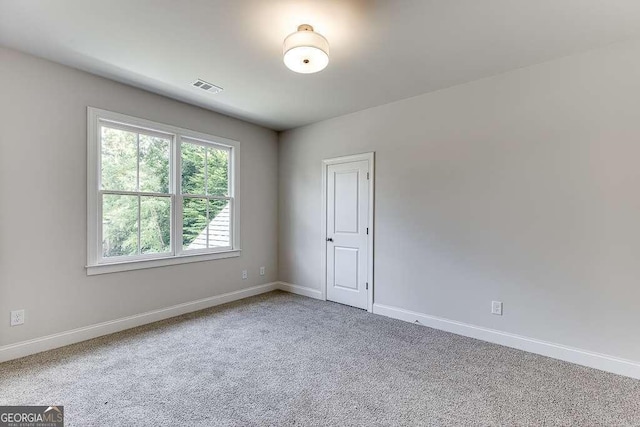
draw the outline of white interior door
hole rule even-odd
[[[327,280],[326,295],[328,300],[364,309],[368,309],[369,241],[369,211],[370,207],[369,176],[370,165],[368,160],[359,160],[327,165],[326,213],[326,276]]]

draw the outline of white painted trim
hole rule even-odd
[[[278,282],[278,289],[295,294],[304,296],[316,299],[323,300],[322,291],[308,287],[296,285],[285,282]]]
[[[477,326],[447,319],[415,312],[399,308],[380,304],[374,304],[373,313],[445,331],[521,350],[617,374],[633,378],[640,379],[640,362],[633,361],[585,350],[496,330]]]
[[[279,281],[265,284],[185,303],[113,320],[21,342],[0,347],[0,362],[11,360],[76,343],[158,321],[234,301],[272,291],[280,288]]]
[[[92,107],[87,107],[87,275],[139,269],[240,256],[241,229],[240,222],[240,142],[232,139],[206,134],[175,126]],[[140,255],[118,259],[103,259],[100,254],[102,225],[98,219],[102,216],[100,198],[100,171],[99,134],[101,121],[108,122],[115,127],[139,132],[141,129],[150,134],[157,134],[171,139],[171,155],[170,168],[171,180],[170,193],[165,194],[172,200],[171,227],[171,251],[165,254]],[[230,194],[226,199],[230,200],[232,217],[230,234],[231,247],[224,250],[211,250],[195,253],[185,253],[182,249],[182,209],[176,207],[182,203],[180,171],[181,167],[180,146],[183,137],[187,142],[214,146],[218,148],[228,150],[230,154],[229,167]],[[146,193],[137,191],[129,193],[138,195]],[[200,257],[201,254],[210,254],[210,257]],[[196,254],[198,258],[185,258]],[[140,262],[140,266],[134,266],[135,262]]]
[[[85,267],[88,276],[118,272],[151,268],[165,266],[222,259],[237,257],[241,256],[241,250],[229,250],[217,252],[210,252],[198,254],[189,254],[178,256],[173,256],[169,255],[163,258],[139,259],[115,263],[93,265]]]
[[[375,152],[364,153],[322,160],[322,185],[321,246],[321,269],[322,273],[321,284],[321,299],[326,301],[327,287],[327,261],[326,257],[327,245],[326,239],[327,235],[327,176],[328,166],[332,165],[357,161],[368,161],[369,165],[369,208],[368,223],[369,227],[368,246],[368,278],[369,288],[367,294],[367,312],[373,312],[374,302],[374,236],[375,232],[374,221],[374,213],[375,205],[374,201],[375,189]]]
[[[0,347],[0,363],[91,339],[162,320],[276,290],[280,290],[307,297],[322,300],[322,294],[320,290],[284,282],[274,282],[185,303],[84,327]],[[609,372],[633,378],[640,379],[640,362],[633,361],[598,353],[473,325],[390,306],[373,304],[373,313],[477,339]]]
[[[321,240],[320,244],[321,262],[321,298],[319,299],[326,301],[327,287],[327,240],[326,242],[327,234],[327,184],[328,178],[327,176],[328,166],[323,160],[322,167],[322,187],[321,194],[322,192],[321,211]]]

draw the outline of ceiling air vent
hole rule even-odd
[[[197,79],[193,84],[194,87],[198,88],[203,90],[214,94],[220,92],[224,89],[220,87],[207,82],[200,79]]]

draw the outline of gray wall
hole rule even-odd
[[[266,129],[30,56],[0,47],[0,346],[245,288],[277,279],[277,133]],[[93,106],[241,141],[241,257],[235,258],[87,277],[86,272],[86,106]],[[9,328],[9,310],[26,308],[26,324],[18,327]],[[244,267],[249,270],[249,280],[241,280],[241,271]],[[267,274],[263,277],[258,275],[259,266],[266,266]]]
[[[321,159],[369,151],[376,151],[375,302],[634,360],[640,360],[640,340],[636,339],[640,322],[640,104],[640,42],[632,42],[615,45],[310,125],[281,134],[279,148],[280,227],[279,250],[280,280],[317,289],[321,286]],[[490,315],[490,300],[504,301],[504,317]]]

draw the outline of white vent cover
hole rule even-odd
[[[200,79],[197,79],[193,84],[194,88],[195,87],[214,94],[223,91],[223,88],[220,87],[213,84]]]

